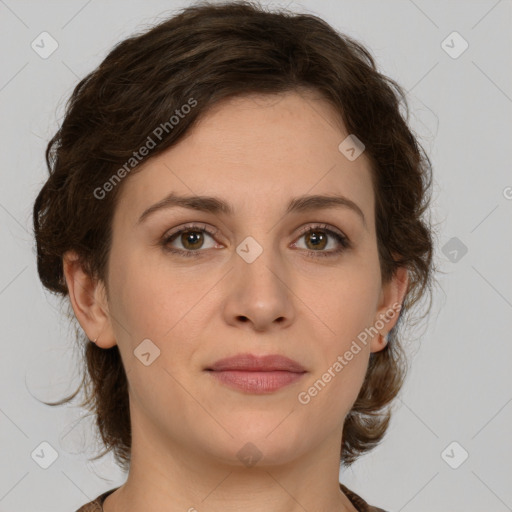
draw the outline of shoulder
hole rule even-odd
[[[342,484],[340,482],[340,487],[343,492],[359,512],[386,512],[385,510],[380,508],[369,505],[365,500]],[[112,494],[118,488],[114,488],[100,495],[92,501],[84,505],[75,512],[102,512],[103,508],[102,507],[103,503],[108,495]]]
[[[108,496],[118,489],[118,487],[105,492],[104,492],[91,502],[87,503],[77,510],[76,512],[102,512],[103,508],[103,503]]]
[[[340,482],[340,488],[357,510],[359,512],[386,512],[384,509],[369,505],[365,500],[342,484]]]

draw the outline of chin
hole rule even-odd
[[[305,448],[304,443],[304,439],[299,439],[288,430],[276,428],[277,423],[255,429],[253,428],[251,434],[247,433],[243,435],[238,435],[232,428],[230,431],[235,437],[231,439],[224,445],[223,449],[219,446],[216,450],[220,459],[227,464],[241,467],[246,466],[247,468],[256,467],[275,466],[287,464],[291,462],[299,456]],[[221,448],[220,452],[217,450]]]

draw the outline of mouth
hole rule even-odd
[[[229,387],[249,393],[257,394],[264,393],[271,393],[300,380],[307,371],[298,362],[284,356],[278,355],[257,356],[250,354],[240,354],[233,357],[222,359],[204,369],[217,380]]]

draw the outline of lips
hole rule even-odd
[[[233,370],[246,371],[263,372],[284,371],[298,373],[302,373],[306,371],[303,366],[296,361],[284,356],[278,355],[257,356],[250,354],[239,354],[235,356],[219,360],[206,369],[213,371],[222,371]]]
[[[296,361],[280,355],[257,356],[250,354],[240,354],[233,357],[222,359],[206,369],[216,380],[233,389],[253,394],[271,393],[297,381],[306,373],[305,368]]]

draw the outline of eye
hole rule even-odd
[[[331,229],[325,224],[308,226],[301,230],[301,234],[299,238],[305,238],[306,249],[308,253],[314,257],[331,257],[339,255],[339,254],[352,246],[348,238],[340,232]],[[324,250],[329,244],[331,241],[331,250]],[[292,245],[297,246],[297,242]]]
[[[218,231],[209,227],[205,224],[188,224],[173,232],[165,236],[161,242],[165,251],[187,257],[196,257],[201,255],[201,249],[210,249],[215,248],[215,242],[214,238]],[[351,247],[351,243],[347,237],[340,232],[331,228],[324,224],[307,226],[301,230],[299,239],[304,238],[306,245],[305,249],[308,255],[315,257],[333,257],[338,255],[342,252]],[[205,244],[205,239],[209,237],[212,241],[209,246]],[[330,245],[335,245],[331,250],[323,250]],[[182,248],[174,246],[172,244],[180,244]],[[291,246],[298,247],[296,242]]]
[[[207,249],[214,248],[215,244],[205,247],[205,236],[213,239],[217,231],[204,224],[200,225],[194,224],[183,226],[183,227],[164,237],[161,243],[165,250],[169,252],[185,256],[199,256],[200,249]],[[176,243],[181,244],[181,248],[176,248],[171,245]]]

